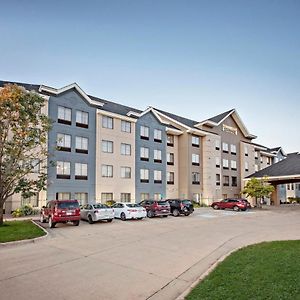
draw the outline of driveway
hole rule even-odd
[[[137,299],[175,299],[203,274],[217,260],[233,250],[246,245],[262,241],[275,240],[300,239],[300,209],[298,205],[293,209],[287,208],[245,212],[215,211],[209,208],[197,209],[194,214],[188,217],[175,217],[146,219],[142,221],[125,221],[116,220],[111,223],[98,223],[91,225],[82,221],[79,227],[70,225],[58,224],[57,228],[49,229],[49,237],[37,243],[6,247],[0,247],[0,299],[128,299],[132,300]]]

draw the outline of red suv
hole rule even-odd
[[[147,217],[151,218],[155,216],[160,216],[167,217],[170,213],[170,205],[167,201],[161,200],[145,200],[139,203],[139,204],[145,208],[147,212]]]
[[[244,211],[250,208],[251,208],[251,206],[249,202],[245,199],[239,199],[229,198],[221,201],[215,202],[214,201],[211,205],[212,208],[217,209],[232,209],[235,211],[243,210]]]
[[[49,228],[54,228],[57,223],[63,223],[72,222],[76,226],[78,226],[80,222],[80,209],[79,204],[77,200],[50,200],[41,210],[40,221],[43,223],[48,220]]]

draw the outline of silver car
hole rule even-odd
[[[107,220],[107,222],[111,222],[114,218],[114,212],[113,208],[111,208],[104,204],[87,204],[82,206],[80,213],[81,217],[81,219],[86,220],[91,224],[92,224],[97,221],[102,220]]]

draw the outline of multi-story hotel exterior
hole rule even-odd
[[[208,204],[217,199],[240,196],[244,178],[286,157],[281,147],[272,149],[251,142],[257,137],[249,133],[237,112],[233,109],[203,121],[195,121],[151,107],[144,111],[88,95],[76,84],[57,89],[41,85],[17,84],[39,93],[45,100],[44,112],[53,120],[53,126],[48,136],[48,174],[47,193],[43,192],[29,200],[32,205],[40,207],[51,199],[78,199],[81,203],[94,202],[105,202],[109,200],[138,202],[144,199],[185,198]],[[14,210],[24,202],[19,195],[14,195],[6,204],[6,211]],[[286,186],[280,188],[280,198],[286,199]],[[0,81],[0,88],[9,82]]]

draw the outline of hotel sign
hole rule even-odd
[[[229,133],[237,135],[237,128],[236,128],[223,124],[223,131]]]

